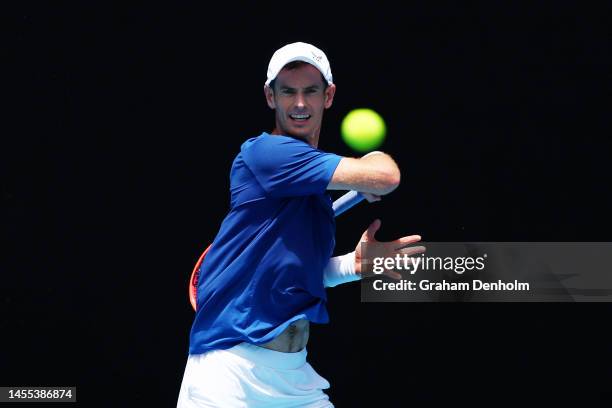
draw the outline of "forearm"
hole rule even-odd
[[[388,194],[397,188],[400,182],[400,171],[394,160],[387,154],[380,152],[373,152],[359,159],[351,158],[343,158],[340,162],[328,187],[331,190],[353,190],[380,195],[384,195]]]
[[[355,251],[341,256],[331,258],[323,273],[323,282],[325,287],[333,287],[343,283],[355,281],[361,279],[361,275],[356,273],[355,268]]]

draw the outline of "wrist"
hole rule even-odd
[[[332,258],[324,270],[323,277],[325,287],[333,287],[343,283],[355,281],[361,279],[361,276],[355,270],[355,251],[344,255]]]

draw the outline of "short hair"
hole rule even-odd
[[[306,62],[297,60],[299,61],[294,61],[290,62],[283,67],[283,69],[293,70],[307,64],[311,65]],[[320,73],[321,78],[324,85],[324,86],[323,90],[327,89],[329,85],[322,73]],[[276,82],[276,78],[275,78],[270,82],[269,87],[273,90],[274,90],[275,82]]]

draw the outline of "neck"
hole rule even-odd
[[[307,143],[313,147],[316,148],[318,147],[319,135],[319,130],[316,131],[312,134],[306,137],[302,137],[287,133],[280,131],[278,127],[275,127],[273,131],[269,134],[274,135],[280,135],[289,136],[303,141]]]

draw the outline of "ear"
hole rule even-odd
[[[274,93],[272,89],[267,85],[264,85],[264,92],[267,104],[271,109],[275,109],[276,108],[274,100]]]
[[[326,89],[324,93],[325,101],[324,105],[325,109],[329,109],[332,105],[336,89],[336,85],[334,84],[330,84]]]

